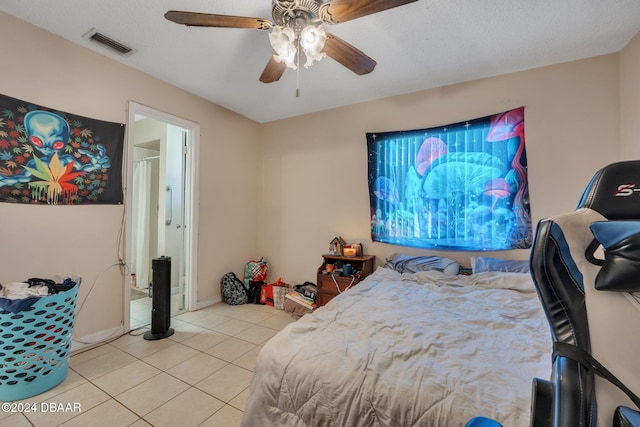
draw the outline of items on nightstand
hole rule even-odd
[[[363,255],[362,244],[360,243],[352,243],[345,245],[345,246],[343,250],[343,255],[347,257],[354,256],[361,256]]]
[[[373,272],[375,256],[371,255],[350,256],[346,257],[342,255],[326,254],[321,256],[323,257],[323,264],[318,268],[317,275],[317,292],[316,303],[319,308],[341,293],[354,286],[366,277]]]
[[[350,264],[343,264],[342,269],[342,275],[345,276],[350,276],[352,273],[352,265]]]
[[[336,236],[331,240],[329,250],[329,254],[340,255],[342,254],[343,249],[346,245],[346,241],[341,237],[340,236]]]
[[[345,247],[343,250],[343,254],[345,257],[349,257],[356,256],[357,251],[356,248],[349,247]]]

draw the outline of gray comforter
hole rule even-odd
[[[258,357],[242,423],[244,427],[264,426],[462,426],[471,418],[479,415],[491,417],[510,427],[527,426],[529,421],[531,381],[534,377],[547,378],[551,367],[549,329],[529,275],[514,273],[485,273],[448,279],[434,271],[403,275],[391,269],[379,268],[375,273],[325,306],[289,325],[265,344]]]

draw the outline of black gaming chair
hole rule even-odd
[[[539,221],[529,263],[533,279],[550,325],[554,348],[550,380],[537,379],[533,381],[531,426],[576,427],[640,426],[640,401],[633,393],[640,394],[640,293],[634,294],[640,290],[640,161],[626,161],[609,165],[597,172],[588,185],[575,211]]]

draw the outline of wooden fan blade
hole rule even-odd
[[[194,12],[176,11],[172,10],[165,13],[165,18],[173,22],[190,26],[229,28],[242,28],[264,30],[270,29],[274,24],[270,21],[265,19],[224,15],[201,13]]]
[[[327,8],[327,12],[330,17],[326,22],[335,24],[359,18],[368,15],[376,13],[417,1],[418,0],[332,0],[322,6]]]
[[[259,80],[264,83],[271,83],[279,80],[283,74],[286,68],[286,64],[283,62],[277,62],[272,54],[268,63],[260,76]]]
[[[369,57],[361,51],[343,40],[332,34],[327,34],[327,38],[323,50],[327,55],[342,65],[359,75],[367,74],[373,71],[376,65],[376,61]]]

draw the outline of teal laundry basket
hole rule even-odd
[[[21,400],[44,392],[56,386],[66,378],[68,371],[75,314],[76,299],[80,282],[78,278],[74,287],[66,291],[40,298],[30,307],[17,313],[6,311],[0,311],[0,401],[10,401]]]

